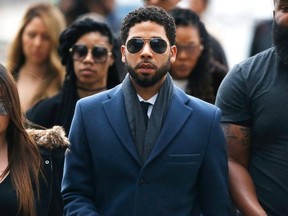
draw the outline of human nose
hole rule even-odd
[[[179,48],[177,50],[177,58],[179,59],[183,58],[187,58],[189,56],[192,57],[190,56],[191,54],[192,53],[189,54],[186,50]]]
[[[87,55],[84,57],[83,62],[94,62],[93,55],[92,56],[92,51],[91,50],[87,50]]]
[[[143,45],[143,47],[141,51],[141,56],[146,57],[151,57],[152,55],[152,49],[151,49],[149,41],[145,41]]]
[[[36,36],[33,41],[34,45],[36,46],[40,46],[42,42],[42,38],[40,36]]]

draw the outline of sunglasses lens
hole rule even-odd
[[[138,52],[142,49],[144,44],[144,40],[140,38],[132,38],[134,39],[130,39],[127,43],[127,49],[130,53],[134,53],[133,54]]]
[[[95,46],[92,50],[92,54],[94,61],[94,62],[99,63],[104,63],[107,59],[108,54],[108,50],[104,47],[99,46]],[[77,44],[72,47],[72,58],[75,60],[81,60],[85,59],[88,53],[88,49],[86,45],[81,45]]]
[[[105,47],[95,46],[92,51],[92,54],[95,62],[100,63],[102,63],[106,61],[107,60],[108,52],[106,48]]]
[[[152,50],[156,53],[160,54],[164,53],[167,49],[167,44],[165,40],[158,38],[153,38],[149,40],[150,42],[150,46]],[[140,38],[132,38],[134,39],[130,39],[127,43],[127,48],[130,53],[134,53],[133,54],[138,52],[143,48],[144,44],[144,39]]]
[[[152,50],[156,53],[161,54],[165,52],[167,48],[167,44],[165,40],[158,38],[152,38],[150,41],[150,46]]]
[[[88,51],[87,47],[84,45],[74,45],[73,48],[72,55],[73,59],[80,60],[86,57],[86,56],[88,52]]]

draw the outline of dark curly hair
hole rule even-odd
[[[73,60],[69,50],[77,41],[81,36],[87,33],[92,32],[99,32],[102,36],[107,36],[109,44],[113,45],[113,49],[112,51],[114,59],[118,58],[116,52],[117,54],[116,48],[120,48],[114,44],[118,43],[117,42],[107,24],[95,21],[90,18],[86,18],[81,20],[78,20],[73,23],[65,30],[61,34],[59,40],[60,42],[58,50],[59,56],[60,54],[62,64],[66,66],[66,72],[65,79],[62,90],[62,94],[61,103],[60,107],[65,107],[65,109],[61,109],[58,113],[56,118],[56,122],[63,122],[63,125],[66,131],[70,131],[69,130],[75,107],[75,103],[74,102],[78,100],[77,87],[76,83],[77,79],[75,73],[73,64]],[[120,83],[117,66],[115,60],[113,65],[110,66],[108,71],[107,86],[108,89],[113,87]]]
[[[166,32],[166,35],[170,43],[170,45],[174,45],[175,43],[176,32],[176,28],[174,20],[164,9],[158,7],[152,6],[147,6],[145,7],[141,7],[129,13],[124,19],[122,23],[121,30],[121,40],[122,44],[125,44],[129,34],[130,29],[137,24],[142,22],[151,21],[163,26]]]
[[[210,42],[210,37],[204,25],[200,20],[199,16],[195,13],[189,9],[176,8],[168,12],[175,20],[176,28],[180,26],[188,27],[186,26],[192,26],[198,30],[200,38],[201,43],[204,47],[195,67],[188,77],[189,82],[187,88],[186,93],[202,99],[209,102],[213,103],[215,99],[215,92],[213,86],[213,80],[211,74],[214,67],[212,60],[212,54]]]

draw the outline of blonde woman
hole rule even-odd
[[[21,106],[24,112],[40,100],[55,95],[61,87],[65,71],[62,65],[57,51],[58,43],[58,38],[60,34],[66,26],[64,17],[60,10],[55,6],[51,4],[42,2],[31,5],[25,13],[15,38],[11,45],[8,55],[8,60],[7,65],[8,69],[13,75],[16,80],[20,96]]]

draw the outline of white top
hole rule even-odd
[[[158,96],[158,92],[157,94],[150,98],[151,99],[145,100],[141,97],[141,96],[137,94],[139,100],[140,102],[144,101],[142,102],[147,102],[151,104],[152,105],[149,105],[147,113],[148,118],[150,118],[152,111],[154,105]]]
[[[188,79],[179,80],[173,79],[173,81],[174,85],[178,87],[182,90],[185,91],[188,85],[188,81],[189,83]]]

